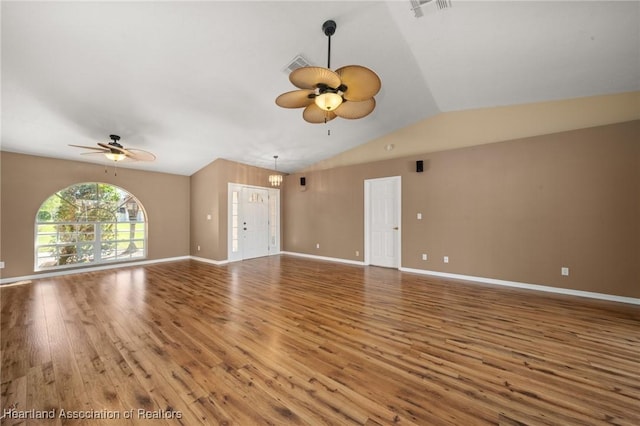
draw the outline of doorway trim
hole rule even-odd
[[[371,245],[372,241],[371,234],[371,198],[372,200],[371,186],[374,181],[380,181],[385,180],[394,181],[396,186],[396,192],[397,196],[395,208],[398,222],[398,231],[396,234],[396,269],[400,269],[402,265],[402,215],[401,207],[402,203],[401,182],[401,175],[381,178],[367,179],[364,182],[364,265],[371,265]]]
[[[243,184],[228,182],[227,227],[227,258],[229,262],[243,260],[243,251],[241,246],[234,247],[234,239],[241,245],[243,240],[239,234],[237,239],[234,238],[234,208],[233,195],[234,191],[241,193],[243,188],[250,188],[254,189],[267,190],[269,198],[268,205],[269,234],[268,237],[268,256],[280,254],[281,248],[281,240],[280,189],[274,188]],[[236,208],[240,209],[238,212],[237,224],[238,232],[241,232],[240,222],[242,218],[241,206],[239,204]]]

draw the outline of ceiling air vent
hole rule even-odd
[[[287,73],[288,74],[295,70],[299,68],[306,67],[312,65],[301,55],[297,55],[296,57],[292,59],[288,65],[283,68],[283,72]]]
[[[424,15],[424,10],[428,11],[442,10],[444,9],[451,8],[452,6],[451,0],[410,0],[411,6],[411,11],[412,9],[416,18],[422,17]],[[423,5],[425,9],[423,10]]]

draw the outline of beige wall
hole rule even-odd
[[[402,266],[406,267],[640,298],[640,121],[623,123],[402,158],[294,174],[285,179],[284,235],[283,250],[353,260],[363,260],[363,229],[364,179],[402,175]],[[415,173],[415,160],[424,160],[424,173]],[[307,191],[300,191],[299,176],[307,177]],[[563,266],[570,267],[570,277],[562,277],[559,270]],[[429,254],[429,261],[421,260],[421,253]],[[441,259],[446,255],[451,262],[445,265]],[[422,213],[423,220],[415,219],[418,212]]]
[[[233,183],[263,187],[267,186],[270,170],[242,164],[222,159],[217,159],[191,176],[191,231],[190,235],[191,245],[191,255],[210,260],[222,261],[227,259],[228,207],[228,183]],[[208,220],[206,215],[211,215],[212,219]],[[281,198],[281,206],[283,202]]]
[[[281,194],[283,250],[353,260],[364,259],[364,179],[402,175],[402,267],[413,268],[498,279],[639,298],[640,290],[640,121],[628,122],[407,157],[287,175]],[[189,255],[214,260],[227,260],[227,182],[264,186],[271,171],[218,159],[190,177],[122,169],[116,175],[99,165],[3,152],[1,156],[0,257],[6,264],[2,278],[33,274],[34,218],[41,203],[52,193],[76,182],[101,181],[121,186],[140,199],[149,217],[149,260]],[[415,160],[425,161],[425,172],[415,173]],[[570,277],[560,276],[560,266],[570,267]],[[300,189],[299,176],[307,177],[306,191]],[[450,257],[449,265],[440,261],[445,254]],[[429,261],[421,261],[421,253],[429,254]],[[423,213],[423,220],[416,220],[417,212]]]
[[[2,278],[18,277],[34,274],[34,227],[36,214],[42,202],[55,192],[70,185],[83,182],[105,182],[121,187],[136,196],[145,208],[148,218],[148,260],[161,259],[189,255],[189,212],[190,206],[189,177],[119,168],[116,176],[113,169],[94,164],[2,152],[0,157],[1,175],[1,200],[0,257],[5,263],[5,269],[1,270]]]
[[[403,158],[411,155],[435,152],[535,136],[550,134],[636,120],[640,119],[640,91],[624,93],[496,107],[444,112],[346,151],[305,168],[302,172],[366,163],[393,158]],[[393,144],[391,152],[385,148]]]

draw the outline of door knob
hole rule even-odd
[[[396,226],[397,227],[392,228],[395,230],[398,230],[400,228]]]

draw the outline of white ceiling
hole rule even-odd
[[[219,157],[271,169],[278,154],[278,170],[292,172],[442,112],[510,105],[640,90],[640,1],[467,2],[452,0],[452,8],[437,10],[434,3],[423,6],[424,16],[415,19],[409,0],[378,2],[351,1],[165,2],[20,2],[2,1],[2,150],[74,160],[88,160],[68,144],[89,145],[109,141],[108,134],[120,134],[122,145],[153,151],[158,157],[154,163],[129,163],[134,168],[190,175]],[[320,28],[326,19],[335,19],[338,29],[332,39],[331,68],[358,63],[372,69],[380,76],[383,86],[376,98],[376,111],[361,120],[336,119],[327,124],[306,124],[300,110],[281,109],[273,102],[279,94],[294,89],[283,69],[299,53],[315,65],[327,66],[327,39]]]

